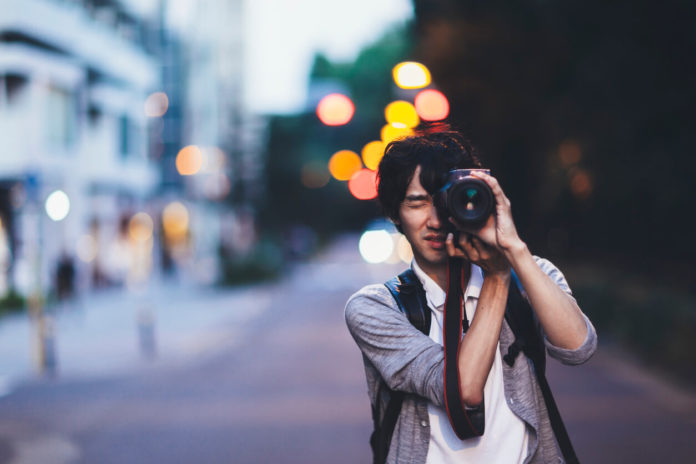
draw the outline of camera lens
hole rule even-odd
[[[472,225],[478,225],[483,224],[493,211],[494,201],[491,190],[486,183],[479,179],[471,177],[467,177],[452,185],[448,193],[448,207],[451,216],[461,223]]]

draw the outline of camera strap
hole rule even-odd
[[[485,427],[485,409],[483,401],[479,406],[472,408],[467,408],[462,401],[460,385],[458,360],[462,336],[469,328],[469,324],[463,304],[463,292],[465,287],[463,267],[464,260],[456,258],[448,258],[448,285],[443,318],[443,341],[445,364],[444,370],[445,404],[447,414],[455,434],[462,440],[483,435]]]

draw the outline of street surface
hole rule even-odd
[[[362,285],[384,281],[399,271],[404,265],[367,265],[357,255],[357,237],[346,237],[311,263],[299,265],[283,281],[234,289],[201,289],[191,285],[159,284],[141,292],[109,292],[82,298],[78,305],[54,311],[56,367],[53,375],[39,375],[34,367],[32,326],[25,316],[14,316],[0,321],[0,463],[22,464],[254,463],[369,463],[371,459],[368,442],[371,420],[360,354],[345,328],[342,309],[347,298]],[[671,463],[696,462],[696,395],[672,387],[601,346],[600,351],[587,365],[571,368],[549,361],[549,380],[582,463]]]

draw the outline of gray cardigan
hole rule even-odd
[[[391,389],[406,392],[400,415],[395,428],[387,461],[388,464],[425,464],[430,438],[430,429],[427,402],[431,401],[438,406],[444,406],[444,390],[443,379],[444,359],[443,348],[413,326],[399,310],[393,297],[382,283],[364,287],[348,300],[345,310],[347,326],[363,355],[370,401],[375,404],[380,378],[384,380]],[[553,434],[541,392],[527,358],[522,355],[517,357],[512,368],[503,362],[504,390],[510,409],[524,421],[530,434],[526,463],[564,462]],[[588,334],[583,344],[576,350],[567,350],[554,346],[545,339],[548,354],[566,364],[575,365],[587,361],[595,351],[597,343],[596,331],[586,316]],[[571,292],[561,272],[548,261],[535,257],[539,266],[567,293]],[[499,341],[500,352],[505,355],[510,344],[514,343],[514,334],[504,320]],[[386,398],[380,398],[384,411]]]

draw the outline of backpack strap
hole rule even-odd
[[[380,381],[375,403],[372,410],[374,429],[369,441],[373,451],[373,464],[382,464],[386,462],[395,426],[399,416],[404,398],[404,392],[391,390],[384,381]],[[425,335],[429,334],[431,319],[431,313],[427,303],[424,289],[412,269],[408,269],[399,275],[384,283],[394,298],[400,311],[406,315],[410,323]],[[381,413],[381,397],[386,393],[388,397],[384,414]]]
[[[536,378],[541,390],[554,434],[567,464],[575,464],[579,462],[545,376],[546,361],[544,340],[530,304],[521,293],[521,284],[516,274],[512,272],[511,284],[509,291],[505,317],[515,336],[515,341],[509,348],[503,359],[509,366],[513,365],[516,357],[521,351],[532,361]]]
[[[427,304],[426,295],[421,283],[412,269],[409,268],[397,276],[384,283],[394,298],[401,312],[405,314],[411,323],[420,331],[426,335],[430,334],[429,333],[431,322],[431,312]]]

